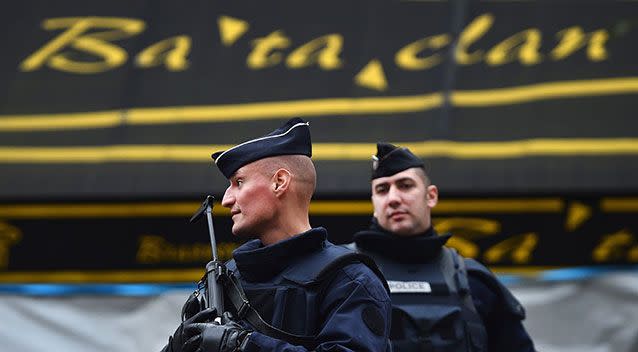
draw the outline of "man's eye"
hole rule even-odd
[[[409,189],[413,187],[413,184],[409,183],[402,183],[397,186],[401,189]]]

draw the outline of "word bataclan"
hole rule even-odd
[[[394,63],[399,69],[407,71],[422,71],[436,66],[444,60],[445,52],[455,41],[455,61],[462,66],[484,62],[487,66],[499,66],[517,61],[524,66],[536,65],[545,60],[557,61],[566,59],[583,48],[587,58],[592,63],[609,59],[609,52],[605,46],[611,36],[605,28],[587,32],[581,26],[573,25],[554,33],[556,45],[546,53],[540,53],[542,42],[548,37],[538,28],[531,27],[504,38],[487,50],[469,48],[490,32],[496,21],[494,14],[486,13],[478,16],[468,23],[457,38],[447,33],[431,35],[408,43],[397,50],[394,56]],[[141,19],[114,17],[64,17],[44,19],[42,29],[62,32],[29,55],[19,65],[20,71],[29,72],[39,70],[45,65],[52,69],[77,74],[95,74],[115,69],[125,64],[129,57],[129,51],[114,42],[140,35],[148,25]],[[348,60],[342,58],[346,42],[342,33],[328,33],[309,40],[296,46],[283,29],[276,29],[267,34],[253,38],[245,44],[251,46],[245,59],[245,66],[255,71],[282,65],[293,70],[314,66],[326,71],[344,69]],[[142,69],[163,66],[170,71],[183,71],[189,68],[189,56],[193,44],[191,36],[183,34],[157,41],[135,55],[134,65]],[[218,21],[222,45],[231,46],[250,26],[248,22],[221,15]]]

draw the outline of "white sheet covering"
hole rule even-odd
[[[0,351],[40,352],[45,351],[83,352],[91,351],[120,352],[159,351],[177,326],[181,306],[191,291],[175,290],[157,296],[143,297],[89,296],[40,297],[0,295]],[[525,325],[532,336],[539,351],[548,352],[638,352],[638,275],[629,273],[607,275],[582,281],[562,282],[529,282],[510,287],[527,309],[528,316]]]

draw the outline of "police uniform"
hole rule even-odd
[[[328,277],[322,278],[321,271],[343,253],[341,248],[326,241],[327,231],[322,228],[315,228],[293,238],[265,247],[257,240],[249,241],[234,251],[233,260],[228,266],[239,279],[249,300],[264,319],[277,328],[297,336],[312,336],[310,343],[289,342],[256,331],[250,335],[245,351],[388,351],[388,338],[391,306],[387,292],[371,269],[364,264],[355,262],[336,269]],[[255,329],[249,322],[244,322],[244,326]],[[293,346],[302,343],[307,346]]]
[[[389,351],[389,337],[391,306],[388,290],[374,263],[363,256],[327,241],[327,230],[319,227],[270,245],[264,246],[259,239],[248,241],[233,252],[233,259],[227,263],[230,284],[225,284],[225,307],[232,315],[232,321],[220,325],[203,322],[197,315],[187,321],[184,338],[197,343],[182,350],[194,350],[198,348],[205,352],[230,351]],[[213,157],[220,171],[228,178],[244,165],[263,158],[280,155],[312,155],[308,123],[296,118],[266,136],[245,142],[226,151],[214,153]]]
[[[534,352],[534,346],[521,322],[525,317],[524,309],[508,289],[504,287],[490,271],[478,262],[461,257],[456,251],[444,245],[451,235],[440,236],[431,228],[421,234],[413,236],[398,236],[384,229],[373,219],[370,229],[354,234],[354,241],[349,247],[370,255],[377,263],[389,283],[393,305],[391,336],[393,351],[471,351]],[[372,179],[389,176],[413,167],[423,167],[423,162],[408,150],[385,143],[379,143],[377,155],[373,157]]]

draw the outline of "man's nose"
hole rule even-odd
[[[232,207],[235,201],[235,198],[230,188],[231,187],[228,187],[225,192],[223,197],[222,200],[221,204],[223,207],[230,208]]]
[[[391,207],[395,207],[399,205],[401,202],[401,198],[399,192],[397,188],[393,186],[391,186],[388,192],[388,203]]]

